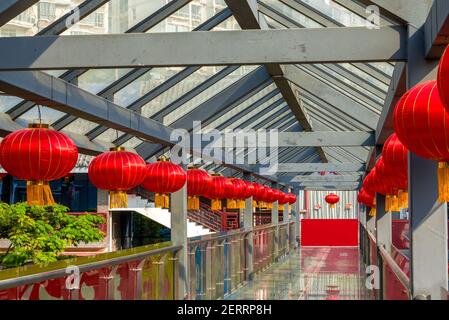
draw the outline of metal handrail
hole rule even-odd
[[[90,263],[88,263],[77,266],[80,272],[84,272],[103,268],[108,266],[141,259],[151,256],[162,254],[168,252],[177,252],[183,248],[182,244],[177,246],[170,246],[139,253],[132,254],[125,256],[108,259]],[[55,278],[62,277],[68,275],[66,271],[67,267],[40,273],[21,276],[3,280],[0,280],[0,290],[26,285],[32,283],[36,283]]]
[[[365,229],[368,235],[371,239],[376,245],[382,258],[389,266],[393,272],[397,277],[401,283],[407,290],[407,293],[410,297],[410,282],[409,278],[402,270],[397,264],[385,248],[382,246],[377,245],[377,243],[373,234],[367,229]]]
[[[397,277],[401,283],[407,290],[407,293],[410,297],[410,281],[408,277],[397,264],[384,247],[380,246],[378,246],[379,250],[380,255],[381,254],[382,258],[389,266],[393,272]]]
[[[217,241],[218,240],[222,240],[232,236],[239,235],[245,235],[251,233],[251,231],[249,230],[242,229],[238,229],[236,230],[228,231],[224,232],[211,234],[192,238],[189,239],[189,245],[195,245],[201,243],[202,243],[213,240]]]

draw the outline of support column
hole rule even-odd
[[[252,280],[253,278],[254,267],[253,264],[253,232],[254,220],[253,215],[254,211],[253,202],[253,197],[245,199],[245,204],[243,224],[245,231],[249,231],[247,238],[245,251],[246,255],[246,272],[248,276],[246,280]],[[252,176],[249,174],[244,174],[243,178],[247,181],[252,182]]]
[[[385,207],[385,196],[380,194],[376,194],[376,215],[375,219],[376,223],[376,238],[378,246],[382,246],[389,252],[391,252],[392,236],[392,217],[391,212],[386,212]]]
[[[424,159],[410,152],[409,157],[409,209],[410,231],[410,276],[411,294],[413,298],[421,298],[425,297],[433,300],[448,299],[442,295],[442,288],[448,290],[448,255],[447,204],[438,202],[437,162]],[[425,1],[422,8],[416,8],[415,12],[422,12],[415,23],[409,26],[408,56],[407,71],[407,89],[411,89],[415,85],[426,80],[437,79],[438,61],[427,60],[425,56],[425,35],[424,24],[428,14],[431,1]]]
[[[274,249],[276,260],[278,255],[279,249],[279,216],[278,205],[278,201],[275,201],[272,206],[271,213],[271,221],[272,225],[275,225],[275,236],[274,234],[275,242],[275,247]],[[273,183],[271,188],[276,188],[278,187],[277,183]]]
[[[298,189],[294,189],[294,191],[293,191],[297,198],[296,202],[293,204],[292,209],[292,215],[294,219],[295,223],[295,234],[294,236],[296,240],[296,248],[299,248],[300,244],[300,237],[301,219],[300,210],[301,206],[300,205],[301,201],[300,196],[300,190]]]
[[[437,172],[437,162],[426,160],[412,153],[409,153],[409,197],[410,219],[410,244],[411,254],[410,263],[411,271],[410,276],[412,297],[426,297],[433,300],[448,299],[442,293],[441,288],[447,290],[448,282],[448,226],[447,203],[438,203]]]
[[[171,194],[171,241],[173,245],[182,245],[183,247],[178,253],[177,257],[178,259],[178,277],[175,281],[175,286],[177,286],[177,299],[180,300],[186,299],[189,291],[188,270],[188,249],[187,226],[187,183],[184,187],[177,192]]]
[[[106,219],[107,230],[106,239],[108,250],[110,252],[116,251],[120,249],[120,244],[116,241],[117,235],[120,225],[119,213],[109,212],[109,193],[105,190],[97,189],[97,212],[106,214],[105,220]]]

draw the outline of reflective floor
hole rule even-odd
[[[359,253],[358,248],[302,248],[300,252],[286,258],[263,272],[256,275],[252,281],[225,298],[229,300],[366,300],[371,299],[369,291],[365,288],[365,277],[361,270]]]

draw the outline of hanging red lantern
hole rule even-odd
[[[275,202],[277,198],[276,199],[276,195],[273,189],[269,187],[265,187],[266,189],[265,203],[267,204],[267,208],[270,209],[272,209],[273,206],[273,202]]]
[[[439,199],[442,202],[449,202],[449,167],[448,163],[449,159],[449,130],[447,130],[447,123],[449,123],[449,115],[446,111],[441,100],[436,80],[425,82],[414,87],[403,96],[398,103],[394,112],[394,125],[395,131],[399,139],[408,150],[424,158],[432,160],[439,161],[438,177]]]
[[[449,113],[449,47],[446,47],[446,48],[440,60],[437,79],[438,87],[441,99],[445,108]]]
[[[376,164],[375,178],[377,182],[376,187],[376,193],[382,194],[386,196],[385,203],[385,210],[388,212],[396,212],[400,210],[398,200],[398,188],[392,178],[394,176],[394,172],[386,166],[382,155],[378,160]]]
[[[212,184],[210,190],[206,193],[206,197],[207,197],[212,200],[211,201],[211,209],[221,211],[222,209],[222,200],[225,198],[226,194],[225,190],[225,186],[229,183],[227,178],[223,177],[222,175],[218,173],[214,173],[213,175],[212,173]]]
[[[297,196],[295,194],[291,193],[287,194],[287,200],[290,205],[291,205],[295,204],[297,200]]]
[[[6,172],[19,179],[27,180],[27,202],[31,205],[50,205],[55,203],[49,185],[49,181],[56,180],[62,178],[69,173],[76,163],[78,158],[78,151],[76,146],[72,140],[66,135],[60,132],[49,129],[48,124],[30,124],[28,128],[12,132],[3,139],[0,145],[0,163]]]
[[[194,166],[188,168],[187,175],[187,183],[188,205],[188,210],[200,210],[200,196],[204,196],[211,187],[212,185],[212,178],[208,172]]]
[[[396,134],[392,134],[387,140],[384,145],[383,149],[382,154],[386,168],[386,173],[390,178],[393,182],[395,186],[398,190],[398,202],[399,208],[408,208],[408,151],[407,149],[398,138]]]
[[[245,190],[246,186],[245,182],[240,179],[235,178],[231,178],[229,179],[230,183],[225,184],[225,189],[227,201],[227,208],[230,209],[244,209],[245,207],[245,203],[243,199],[245,199]]]
[[[246,198],[254,197],[255,193],[255,187],[253,183],[245,180],[241,180],[245,183],[244,194],[244,198],[242,199],[248,199]]]
[[[325,201],[330,205],[330,208],[335,208],[335,206],[340,200],[339,196],[333,193],[331,193],[325,197]]]
[[[279,190],[278,199],[278,203],[279,207],[278,207],[280,211],[284,211],[285,208],[284,205],[288,204],[288,198],[287,194]]]
[[[252,183],[254,187],[253,199],[254,201],[254,207],[260,208],[264,208],[266,207],[265,203],[266,193],[266,188],[262,185],[258,183],[254,182],[255,183]]]
[[[371,208],[369,214],[370,216],[374,216],[376,215],[376,211],[375,196],[367,192],[366,192],[364,188],[362,188],[358,195],[358,202],[365,205],[367,208]]]
[[[185,185],[187,177],[186,173],[181,166],[173,163],[164,156],[161,156],[156,163],[151,163],[147,165],[147,175],[141,186],[147,190],[155,193],[155,207],[162,208],[169,208],[169,194],[176,192],[182,188]]]
[[[103,153],[95,157],[91,162],[88,168],[88,176],[93,185],[99,189],[105,190],[109,190],[110,194],[110,208],[124,208],[128,207],[128,197],[126,191],[134,188],[141,184],[145,178],[146,174],[145,161],[137,154],[127,151],[123,147],[113,148],[108,152]]]

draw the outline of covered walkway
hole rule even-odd
[[[225,298],[229,300],[369,300],[373,298],[372,292],[368,291],[365,284],[366,278],[360,257],[359,248],[309,248],[305,247],[288,256],[261,273],[256,275],[252,281],[238,289]]]

